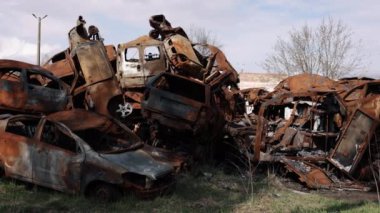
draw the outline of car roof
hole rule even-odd
[[[31,64],[25,62],[7,59],[0,59],[0,69],[7,68],[8,68],[29,69],[35,71],[35,72],[40,74],[45,75],[56,80],[60,80],[58,78],[53,75],[50,71],[42,67],[37,65]]]
[[[46,72],[50,73],[50,72],[42,67],[37,65],[31,64],[25,62],[13,60],[7,59],[0,59],[0,69],[3,68],[7,68],[12,67],[16,68],[29,69],[41,70]]]
[[[30,119],[40,119],[41,117],[40,115],[22,114],[13,115],[11,114],[1,114],[0,117],[0,131],[5,131],[5,129],[9,121],[9,120],[17,118]]]

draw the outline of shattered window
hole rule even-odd
[[[59,127],[52,123],[48,121],[44,125],[41,137],[41,141],[48,144],[61,148],[65,150],[70,151],[75,153],[81,150],[77,148],[76,141],[71,137],[63,130]]]
[[[368,87],[366,96],[370,94],[380,94],[380,83],[376,83],[378,84],[369,84]]]
[[[38,80],[43,78],[42,77],[42,76],[38,74],[35,74],[31,72],[27,72],[27,82],[28,84],[38,86],[42,86],[41,82]]]
[[[130,48],[129,48],[125,50],[125,60],[129,62],[138,62],[139,60],[139,53],[138,48],[134,47]]]
[[[39,119],[15,119],[9,121],[5,130],[7,132],[31,138],[33,137],[36,131],[37,126],[39,122]]]
[[[159,59],[160,58],[160,54],[159,47],[157,46],[147,46],[146,48],[145,46],[144,53],[144,58],[146,61],[150,61]]]
[[[11,81],[15,81],[20,82],[22,81],[21,76],[22,76],[21,71],[22,70],[16,69],[0,69],[0,79]]]
[[[43,82],[49,82],[48,85],[43,85],[46,87],[53,89],[62,89],[62,88],[59,82],[45,75],[43,75],[32,70],[28,70],[27,74],[27,78],[28,84],[36,86],[42,86]]]
[[[74,132],[87,143],[94,151],[104,153],[114,153],[119,152],[117,153],[128,151],[136,148],[142,145],[137,137],[132,133],[130,133],[121,128],[117,128],[117,125],[113,125],[109,131],[102,131],[96,128],[92,128],[78,131]]]
[[[352,121],[342,137],[341,141],[333,157],[335,159],[342,165],[348,173],[352,168],[356,155],[360,154],[359,152],[361,151],[364,144],[368,142],[368,137],[373,123],[373,119],[372,119],[363,113],[358,110],[353,117]]]

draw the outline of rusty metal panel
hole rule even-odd
[[[276,86],[274,90],[278,91],[282,89],[287,90],[293,93],[299,93],[301,92],[317,90],[318,91],[330,91],[335,90],[336,85],[335,81],[323,76],[313,74],[303,73],[305,74],[301,74],[289,77],[282,81]]]
[[[312,164],[304,162],[300,160],[292,160],[285,157],[280,161],[284,163],[286,168],[290,171],[296,173],[299,177],[300,181],[305,182],[308,187],[317,189],[320,188],[328,188],[332,187],[333,182],[325,173],[322,169]]]
[[[54,73],[55,76],[59,78],[63,78],[69,76],[73,76],[76,71],[74,65],[70,59],[70,49],[67,49],[63,51],[59,53],[58,53],[48,60],[43,66],[45,69],[49,70]]]
[[[180,69],[187,69],[197,71],[201,71],[199,70],[203,67],[195,54],[195,53],[190,41],[186,38],[181,35],[173,35],[168,38],[164,40],[164,45],[169,59],[174,65]]]
[[[77,56],[80,67],[86,81],[86,84],[89,85],[108,79],[113,78],[114,75],[112,67],[108,59],[108,57],[104,47],[102,43],[98,41],[90,41],[92,42],[87,42],[79,44],[76,49],[75,48],[71,54]]]
[[[22,116],[14,116],[14,118],[8,116],[8,118],[6,117],[1,121],[4,128],[1,130],[0,137],[0,161],[1,165],[5,172],[5,175],[8,176],[26,181],[32,181],[32,164],[33,154],[35,151],[35,139],[33,139],[34,134],[39,120],[37,117],[32,117],[32,119],[26,119]]]
[[[11,135],[11,134],[4,132],[0,139],[0,160],[3,165],[2,166],[7,176],[10,176],[15,178],[19,178],[23,180],[30,181],[32,180],[32,153],[34,149],[32,139],[22,136]]]
[[[184,78],[169,74],[164,73],[153,79],[152,85],[148,85],[149,91],[149,95],[145,97],[142,103],[142,106],[145,112],[150,111],[153,113],[158,113],[167,118],[161,120],[173,127],[179,128],[175,124],[175,122],[188,122],[193,125],[199,117],[201,109],[209,107],[205,95],[207,86],[200,83],[191,81]],[[174,123],[168,122],[168,118],[176,120]]]
[[[26,89],[27,89],[26,85],[22,85],[22,83],[20,82],[11,81],[0,79],[0,107],[10,108],[17,109],[21,109],[25,108],[26,103],[28,100],[27,93]]]
[[[352,173],[355,169],[361,157],[364,153],[372,136],[372,132],[374,131],[374,127],[376,123],[373,118],[370,117],[361,111],[357,110],[339,140],[334,151],[329,158],[329,161],[335,165],[340,169],[348,173]]]

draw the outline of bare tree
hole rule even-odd
[[[207,48],[203,48],[202,45],[207,44],[213,45],[219,48],[223,47],[222,46],[218,41],[215,35],[209,31],[208,32],[205,28],[197,27],[192,25],[191,27],[190,25],[188,32],[188,36],[192,43],[195,44],[201,44],[195,47],[203,56],[210,54],[209,53]]]
[[[324,18],[318,27],[313,29],[306,24],[299,30],[294,29],[289,32],[289,40],[285,40],[281,38],[278,39],[274,47],[274,53],[266,58],[262,66],[265,70],[290,75],[301,73],[307,73],[318,74],[336,79],[350,73],[356,69],[362,68],[362,57],[358,50],[361,42],[353,42],[351,29],[345,25],[340,20],[336,21],[330,17],[326,20]]]

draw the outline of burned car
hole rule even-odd
[[[148,83],[144,98],[142,102],[143,112],[147,118],[156,120],[165,125],[178,130],[184,130],[196,132],[207,127],[207,122],[213,122],[212,117],[216,114],[210,106],[210,88],[206,85],[194,80],[193,81],[180,76],[168,73],[163,73],[153,78],[150,83]]]
[[[121,119],[125,117],[132,109],[131,105],[125,102],[121,89],[115,75],[111,61],[116,60],[116,52],[112,45],[105,47],[101,40],[88,39],[87,32],[83,25],[79,25],[70,30],[69,34],[70,48],[57,54],[45,63],[44,67],[52,71],[56,76],[60,78],[65,82],[71,86],[70,91],[73,97],[73,102],[74,108],[85,108],[99,113],[105,115],[110,115]]]
[[[80,193],[106,200],[115,200],[124,192],[132,192],[141,197],[151,197],[163,193],[174,183],[173,174],[173,168],[170,164],[155,160],[149,153],[143,150],[141,140],[126,127],[117,121],[98,114],[82,110],[71,110],[54,113],[46,117],[27,115],[2,115],[0,122],[0,166],[5,176],[17,179],[69,193]]]
[[[10,60],[0,60],[0,109],[2,112],[9,111],[7,112],[13,111],[33,113],[47,113],[69,109],[71,105],[68,86],[63,82],[55,77],[50,72],[43,68],[38,66],[18,61]],[[50,85],[44,85],[43,81],[49,81]]]
[[[147,85],[142,103],[142,112],[145,119],[156,128],[167,131],[168,128],[175,131],[170,131],[181,138],[181,140],[185,140],[186,133],[190,134],[188,140],[194,140],[193,135],[197,140],[210,142],[217,137],[221,136],[220,132],[222,131],[225,121],[233,116],[235,105],[230,105],[235,101],[233,94],[227,99],[226,95],[233,93],[220,82],[229,78],[229,73],[222,74],[206,84],[196,79],[189,78],[179,75],[165,72],[160,74],[152,79]],[[155,128],[151,135],[151,140],[155,141],[156,134],[160,135],[159,130],[157,133]],[[163,135],[166,134],[162,130]],[[170,140],[167,136],[166,140]],[[166,128],[159,128],[162,126]]]

